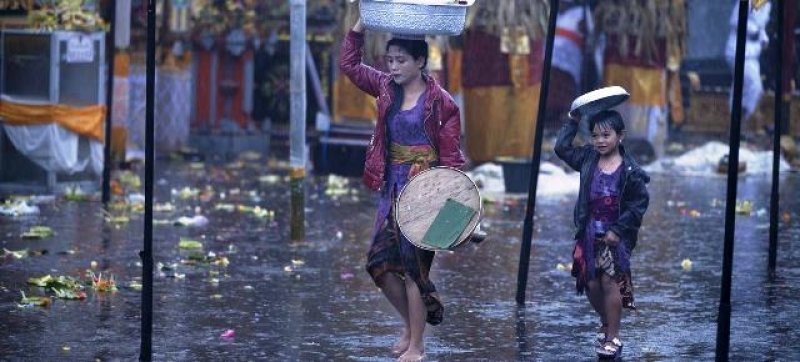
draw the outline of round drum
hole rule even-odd
[[[401,232],[411,243],[423,249],[437,251],[452,250],[463,244],[475,230],[480,220],[482,209],[480,193],[476,185],[464,172],[448,167],[433,167],[414,176],[401,191],[395,206],[395,217]]]

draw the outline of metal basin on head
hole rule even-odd
[[[459,35],[463,30],[465,25],[467,8],[473,4],[475,0],[360,0],[360,7],[361,19],[365,27],[370,30],[401,34],[418,35]]]

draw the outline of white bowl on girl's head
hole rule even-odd
[[[473,4],[475,0],[359,0],[361,19],[365,27],[370,30],[415,35],[458,35],[463,31],[466,19],[466,12],[468,7]]]
[[[625,89],[619,86],[609,86],[585,93],[577,98],[572,102],[571,108],[569,113],[569,117],[575,119],[580,119],[597,113],[604,110],[612,108],[622,103],[628,99],[630,95]]]

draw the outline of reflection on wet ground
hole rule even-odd
[[[155,261],[164,267],[155,271],[153,358],[159,361],[392,361],[388,349],[400,328],[392,310],[362,268],[373,218],[373,198],[353,179],[345,192],[326,192],[327,178],[310,178],[307,197],[307,241],[298,243],[288,242],[288,187],[281,177],[264,183],[255,167],[232,168],[161,163],[158,168],[157,203],[173,202],[177,210],[156,212],[155,219],[166,220],[202,213],[210,222],[203,227],[154,226]],[[0,219],[0,237],[5,249],[48,249],[47,255],[0,259],[0,361],[108,360],[137,360],[140,334],[140,293],[129,285],[141,276],[138,254],[142,244],[142,214],[134,213],[129,224],[110,225],[103,220],[98,202],[59,202],[42,205],[41,215]],[[445,323],[427,329],[427,361],[595,361],[593,339],[598,323],[584,297],[576,295],[566,263],[570,263],[573,198],[540,196],[537,207],[527,303],[521,310],[514,301],[525,201],[511,198],[487,204],[483,227],[492,237],[486,242],[437,256],[432,275],[446,304]],[[652,202],[633,261],[639,311],[623,317],[624,360],[634,361],[712,360],[714,356],[724,225],[725,178],[717,177],[687,177],[656,175],[650,187]],[[794,193],[800,186],[800,176],[788,173],[782,180],[780,240],[777,277],[767,275],[769,177],[751,176],[741,179],[739,197],[754,202],[751,216],[738,215],[732,295],[731,361],[800,360],[800,300],[796,296],[800,290],[800,202]],[[47,274],[81,276],[92,263],[116,276],[121,291],[112,294],[92,292],[82,302],[56,299],[50,307],[17,308],[21,290],[30,295],[42,294],[25,280]],[[205,252],[227,257],[231,265],[182,265],[192,252],[177,248],[181,237],[203,242]],[[259,207],[275,211],[275,220],[217,207],[218,203]],[[18,236],[34,225],[51,226],[56,237],[25,241]],[[207,197],[180,198],[170,192],[184,187],[213,188]],[[227,329],[236,332],[233,338],[220,338]]]

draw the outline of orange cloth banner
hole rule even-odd
[[[541,86],[537,85],[516,87],[500,86],[464,88],[465,138],[466,153],[471,160],[477,162],[493,161],[496,157],[530,157],[532,149],[536,123]]]
[[[457,94],[462,92],[462,67],[463,51],[459,49],[451,49],[446,53],[447,65],[447,78],[446,89],[452,94]]]
[[[660,68],[649,68],[627,65],[612,64],[605,64],[604,79],[604,85],[616,85],[624,88],[629,92],[630,96],[629,103],[633,105],[650,106],[664,106],[666,103],[666,79],[665,70]]]
[[[127,77],[130,73],[130,64],[131,62],[130,55],[127,51],[123,50],[116,50],[114,57],[114,76]]]
[[[16,126],[37,125],[56,123],[62,127],[74,133],[95,139],[102,142],[104,137],[105,106],[100,105],[81,107],[74,107],[58,104],[33,105],[16,103],[7,101],[0,101],[0,116],[5,123]]]

